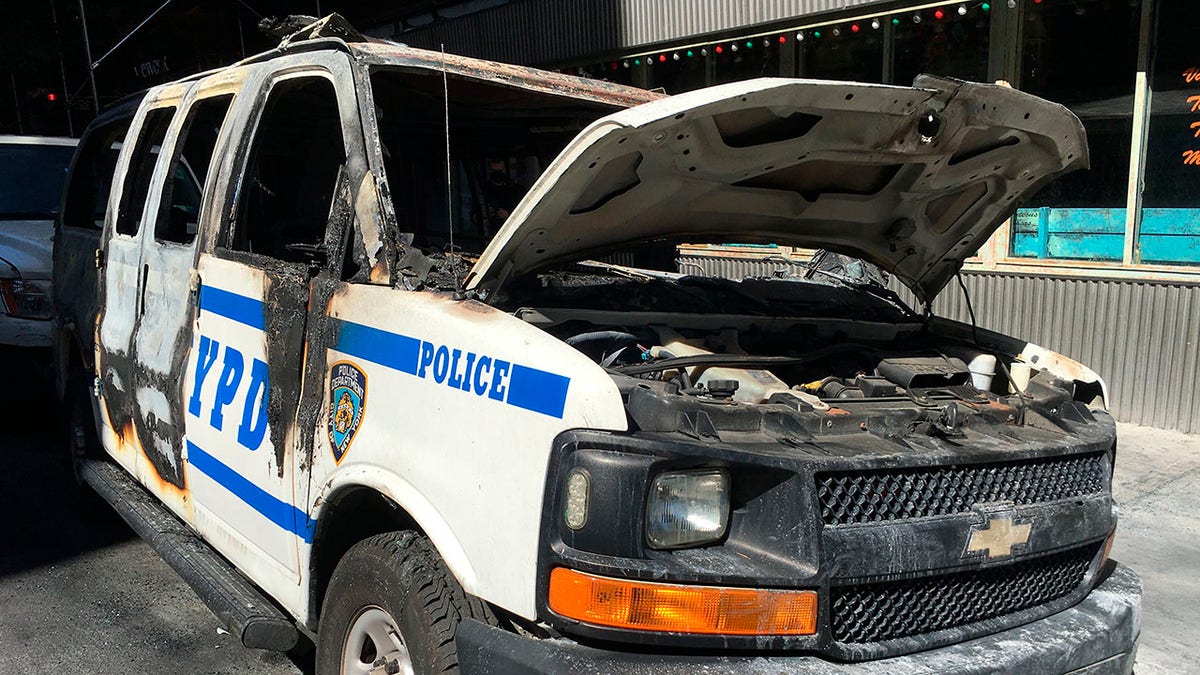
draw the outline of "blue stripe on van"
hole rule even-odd
[[[421,341],[414,338],[343,320],[334,320],[337,331],[335,344],[338,351],[412,375],[416,375],[418,357]]]
[[[187,440],[188,460],[189,464],[216,482],[236,497],[275,524],[287,531],[295,534],[307,543],[312,543],[316,520],[310,520],[304,511],[269,494],[229,467],[191,442]]]
[[[570,377],[507,361],[489,354],[478,354],[449,345],[441,345],[341,319],[332,319],[335,329],[334,349],[345,354],[471,394],[503,402],[512,406],[562,419],[570,382]],[[443,362],[445,367],[439,370],[437,361],[432,360],[435,353],[453,356]],[[463,372],[456,371],[461,363]]]
[[[200,289],[198,303],[201,310],[216,314],[259,330],[265,330],[264,311],[264,303],[259,299],[241,295],[207,285],[202,285]]]
[[[568,387],[570,382],[567,377],[517,364],[513,364],[506,402],[510,405],[562,419]]]

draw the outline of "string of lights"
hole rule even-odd
[[[559,70],[571,75],[601,76],[604,71],[615,71],[650,67],[671,62],[684,62],[698,58],[723,57],[763,51],[776,47],[781,48],[792,42],[801,43],[807,40],[821,40],[881,30],[887,22],[896,27],[907,21],[917,25],[925,21],[938,22],[963,18],[976,14],[989,14],[992,10],[992,2],[976,0],[968,2],[946,4],[944,0],[912,7],[900,12],[867,15],[799,25],[781,30],[750,34],[718,41],[682,45],[666,50],[645,51],[624,55],[610,60],[566,67]],[[1015,8],[1018,0],[992,0],[1004,3],[1010,10]],[[1041,4],[1042,0],[1027,0],[1035,4]]]

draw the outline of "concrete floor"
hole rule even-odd
[[[1200,662],[1194,650],[1200,643],[1200,474],[1200,436],[1120,424],[1114,492],[1121,510],[1113,557],[1133,567],[1142,577],[1144,590],[1142,631],[1136,669],[1138,675],[1189,673],[1200,673]]]
[[[0,359],[0,370],[12,386],[0,387],[0,500],[7,514],[0,521],[0,675],[114,673],[292,674],[301,672],[284,654],[243,648],[237,640],[219,628],[220,622],[199,600],[192,590],[97,497],[76,491],[65,460],[51,395],[41,383],[49,381],[39,370]]]

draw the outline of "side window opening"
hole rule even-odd
[[[192,107],[181,131],[181,141],[176,143],[176,153],[169,170],[170,179],[165,183],[154,237],[160,241],[189,244],[194,240],[198,228],[201,203],[207,176],[219,132],[232,102],[232,94],[197,101]]]
[[[64,227],[97,230],[103,229],[107,200],[119,153],[133,117],[122,117],[92,131],[85,140],[68,186],[62,218]]]
[[[257,128],[241,184],[238,208],[231,245],[233,249],[295,263],[312,262],[323,248],[327,223],[340,171],[346,158],[340,115],[334,85],[324,77],[312,76],[284,80],[273,85]]]
[[[140,228],[144,207],[155,165],[169,125],[176,109],[172,106],[152,110],[147,113],[132,156],[119,203],[115,226],[117,233],[130,236],[136,235]]]

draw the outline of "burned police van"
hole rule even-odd
[[[149,91],[133,115],[116,163],[102,234],[70,237],[60,256],[96,274],[97,319],[64,305],[63,394],[73,403],[78,473],[158,549],[247,646],[285,650],[314,639],[318,673],[467,672],[1131,672],[1139,629],[1140,580],[1108,556],[1117,520],[1111,489],[1116,444],[1103,381],[1085,366],[1037,345],[915,311],[866,272],[881,268],[927,305],[1026,195],[1089,160],[1082,125],[1066,108],[1005,87],[925,77],[906,87],[780,79],[749,80],[674,96],[362,39],[332,17],[304,28],[267,54]],[[675,244],[767,242],[823,251],[793,275],[737,281],[690,275],[674,264]]]

